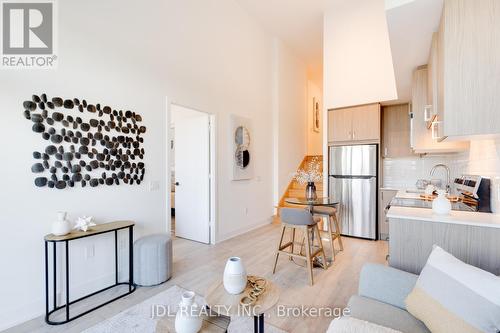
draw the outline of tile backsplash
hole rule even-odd
[[[436,155],[427,155],[422,157],[394,158],[385,158],[383,161],[383,186],[391,188],[415,188],[418,179],[440,179],[445,185],[447,175],[445,170],[442,168],[437,169],[433,176],[430,176],[430,172],[433,166],[437,164],[446,164],[450,169],[450,175],[452,179],[467,172],[469,153],[458,153],[460,154]]]
[[[441,163],[449,166],[452,179],[463,174],[472,174],[490,178],[492,186],[491,189],[492,208],[494,212],[500,212],[500,139],[493,140],[477,140],[471,141],[470,150],[462,153],[441,155],[427,155],[422,157],[394,158],[385,158],[382,163],[383,173],[383,186],[391,188],[416,188],[415,182],[419,179],[431,179],[430,171],[434,165]],[[440,168],[436,172],[432,178],[442,179],[443,183],[446,181],[446,173],[444,169]]]

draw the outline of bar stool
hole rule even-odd
[[[324,251],[318,226],[317,224],[321,219],[314,219],[310,212],[308,210],[289,208],[283,208],[281,211],[281,221],[282,228],[280,240],[277,248],[273,270],[273,274],[275,273],[278,260],[280,254],[286,254],[290,259],[294,258],[298,258],[306,260],[310,285],[313,285],[313,275],[312,271],[313,263],[313,259],[318,256],[322,257],[323,268],[327,270],[326,261],[326,257]],[[305,243],[305,255],[294,253],[295,237],[296,230],[300,230],[303,232]],[[283,243],[284,235],[287,228],[292,231],[292,237],[290,242]],[[315,250],[314,240],[317,240],[317,249]],[[313,237],[316,232],[317,237]],[[286,250],[290,248],[290,252]]]
[[[336,208],[327,206],[317,206],[313,208],[313,215],[315,216],[326,217],[328,221],[327,226],[328,230],[326,232],[328,240],[329,240],[332,253],[332,260],[335,260],[335,255],[334,240],[338,240],[340,251],[343,251],[343,245],[341,237],[341,232],[338,221],[337,216],[337,212]]]

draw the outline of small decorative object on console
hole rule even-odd
[[[89,217],[83,216],[84,217],[79,217],[76,222],[74,229],[80,230],[84,232],[87,232],[90,228],[91,227],[96,225],[96,224],[92,222],[93,217]]]
[[[229,293],[234,295],[241,294],[245,289],[247,285],[247,274],[242,262],[242,260],[238,257],[230,257],[227,261],[224,272],[223,278],[223,282],[225,290]]]
[[[66,219],[66,212],[57,212],[58,219],[52,224],[52,230],[51,228],[52,234],[53,234],[57,236],[62,236],[67,234],[71,232],[72,227],[70,222]]]

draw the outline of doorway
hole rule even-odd
[[[171,210],[169,218],[169,224],[171,232],[174,236],[203,243],[209,244],[214,242],[213,224],[215,213],[214,200],[215,196],[214,185],[214,135],[213,130],[214,116],[202,111],[172,103],[169,109],[170,114],[169,121],[169,156],[168,175],[170,186],[170,196]]]

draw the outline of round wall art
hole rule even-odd
[[[250,140],[250,134],[247,128],[243,126],[236,127],[235,136],[235,142],[237,146],[235,154],[235,162],[238,168],[244,169],[249,166],[250,160],[250,154],[249,150]]]
[[[251,121],[250,119],[234,115],[231,115],[231,125],[232,133],[231,137],[233,148],[233,180],[245,180],[253,178],[253,168],[254,156],[252,156],[251,143]]]

